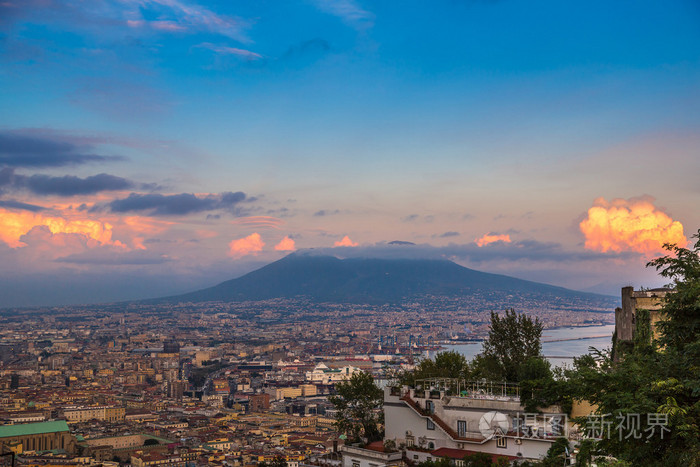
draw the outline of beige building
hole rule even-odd
[[[313,384],[303,384],[296,387],[272,388],[266,389],[266,393],[269,394],[272,400],[278,400],[287,398],[308,397],[317,395],[317,387]]]
[[[104,406],[97,406],[95,407],[86,407],[66,408],[63,413],[68,423],[83,423],[94,419],[113,422],[125,420],[126,409],[124,407]]]

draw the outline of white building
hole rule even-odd
[[[341,449],[343,456],[343,467],[400,467],[406,465],[402,460],[402,452],[387,453],[376,450],[356,447],[355,446],[343,445]]]
[[[360,369],[352,366],[346,366],[336,369],[331,369],[323,363],[319,363],[312,371],[306,373],[306,380],[316,384],[330,384],[348,379],[355,373],[361,371]]]
[[[476,452],[505,457],[511,460],[522,459],[536,460],[544,457],[556,438],[567,435],[568,431],[566,416],[560,413],[557,407],[546,408],[551,413],[537,414],[525,414],[517,393],[517,386],[512,385],[485,383],[467,383],[454,380],[434,380],[425,382],[416,389],[406,387],[400,388],[385,388],[384,404],[385,418],[385,438],[405,445],[407,458],[415,463],[445,457],[454,459],[457,467],[466,455]]]

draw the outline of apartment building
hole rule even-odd
[[[517,385],[483,382],[469,382],[445,379],[423,380],[416,388],[385,388],[384,404],[385,418],[385,439],[394,440],[397,445],[405,443],[407,457],[415,463],[444,457],[453,458],[457,466],[465,456],[477,452],[487,453],[495,457],[505,457],[511,460],[527,459],[536,460],[545,456],[555,439],[568,434],[567,418],[556,406],[549,407],[541,414],[526,414],[520,403]]]

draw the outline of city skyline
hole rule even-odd
[[[0,307],[125,300],[187,292],[235,277],[300,249],[317,249],[341,256],[442,257],[472,268],[578,289],[612,293],[621,285],[658,286],[666,282],[643,265],[661,252],[662,242],[685,243],[700,226],[698,101],[700,9],[695,2],[563,5],[559,2],[485,1],[379,4],[349,0],[245,3],[177,0],[11,1],[0,3],[0,106],[0,296]],[[390,245],[393,240],[416,245]]]

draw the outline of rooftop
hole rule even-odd
[[[52,421],[32,423],[23,424],[7,425],[0,426],[0,438],[40,434],[60,432],[68,432],[69,428],[65,420],[59,420],[57,421]]]

